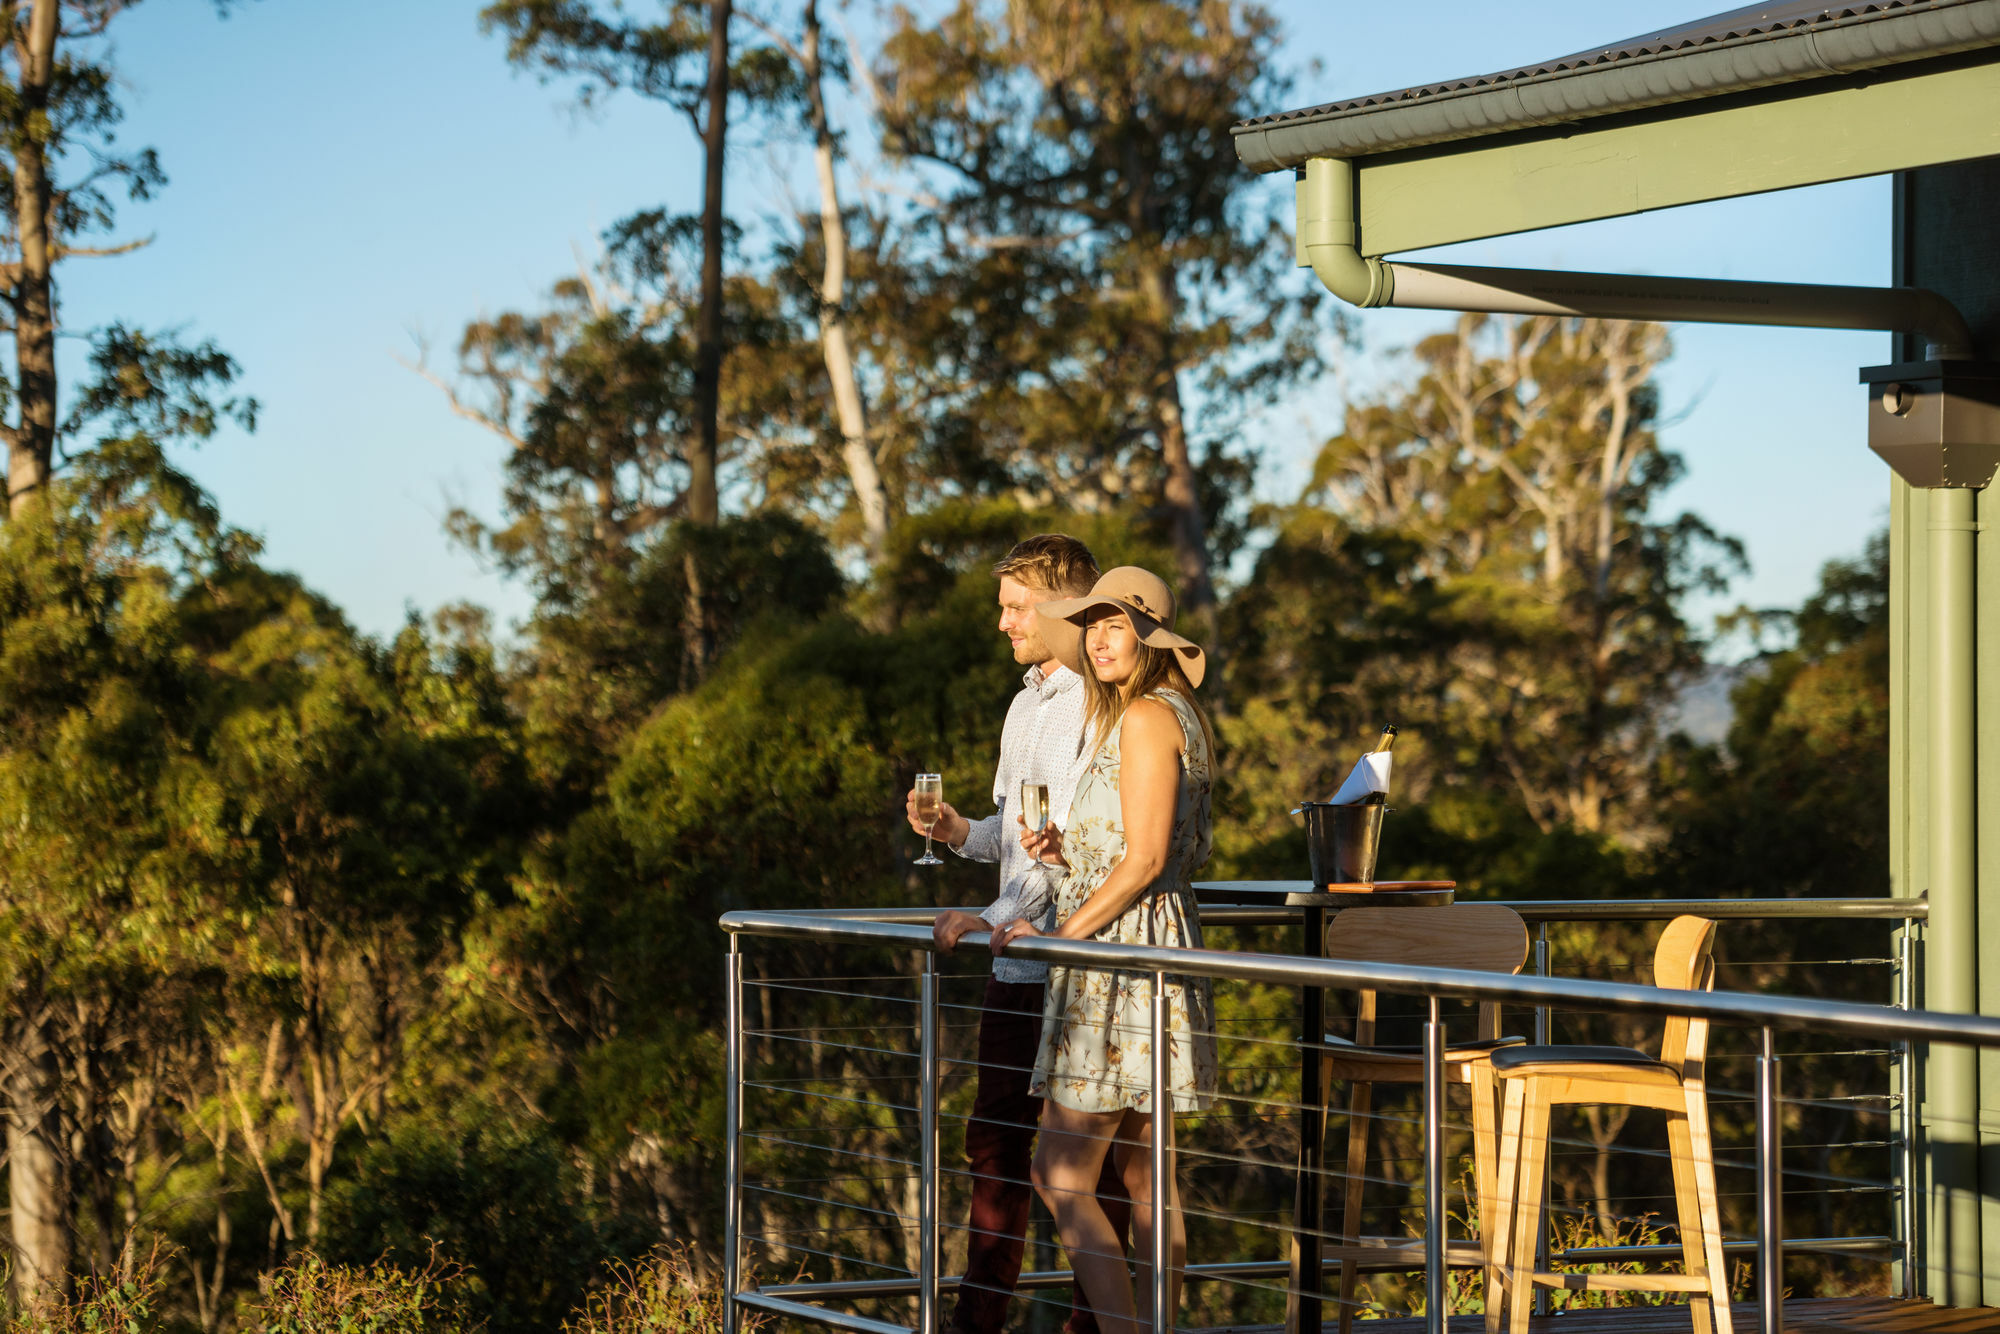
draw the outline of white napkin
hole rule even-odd
[[[1393,755],[1387,751],[1376,751],[1362,755],[1353,769],[1330,800],[1332,805],[1357,804],[1372,792],[1388,793],[1389,789]]]

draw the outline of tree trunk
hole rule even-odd
[[[1590,1182],[1597,1225],[1601,1239],[1607,1243],[1617,1242],[1622,1237],[1619,1222],[1612,1210],[1612,1152],[1623,1129],[1630,1117],[1631,1109],[1622,1107],[1614,1114],[1599,1106],[1589,1106],[1583,1109],[1594,1151],[1590,1169]]]
[[[213,1233],[215,1248],[213,1264],[205,1268],[191,1249],[183,1254],[193,1283],[197,1321],[204,1334],[213,1334],[220,1328],[233,1228],[229,1213],[232,1191],[229,1147],[230,1137],[228,1077],[217,1063],[214,1102],[217,1112],[217,1129],[211,1134],[201,1116],[191,1077],[185,1102],[192,1120],[210,1140],[215,1156],[216,1201]]]
[[[10,1228],[13,1251],[12,1290],[16,1306],[24,1306],[45,1293],[60,1294],[66,1290],[71,1259],[72,1237],[68,1172],[62,1149],[59,1070],[44,1016],[35,1017],[20,1036],[7,1077],[7,1134]]]
[[[719,454],[720,375],[724,354],[724,323],[723,318],[724,154],[728,112],[729,32],[733,0],[710,0],[710,30],[704,127],[705,184],[702,220],[703,256],[695,383],[698,435],[690,455],[689,517],[696,523],[711,526],[718,522],[717,465]]]
[[[14,178],[16,222],[20,245],[20,271],[15,297],[19,422],[9,441],[8,480],[9,514],[18,516],[42,495],[51,471],[56,417],[55,335],[52,286],[51,190],[46,152],[46,119],[60,4],[59,0],[35,0],[28,23],[13,33],[19,70],[22,132],[15,154]]]
[[[843,305],[847,244],[835,171],[835,144],[825,106],[817,0],[806,0],[802,61],[821,197],[821,229],[825,255],[818,316],[824,359],[832,390],[842,442],[842,454],[861,515],[870,564],[879,566],[886,544],[890,503],[867,434],[865,412],[849,340]]]
[[[288,887],[283,899],[294,915],[295,956],[298,973],[300,1012],[295,1022],[296,1054],[285,1081],[294,1105],[296,1132],[305,1149],[307,1197],[305,1236],[308,1245],[316,1245],[320,1238],[326,1185],[342,1120],[344,1091],[339,1062],[338,1035],[330,1031],[327,996],[332,985],[329,942],[316,924],[305,894]]]
[[[724,351],[723,290],[723,178],[728,104],[729,27],[733,0],[711,0],[705,120],[702,129],[705,159],[701,293],[697,327],[695,383],[697,434],[689,449],[690,477],[686,515],[695,524],[713,528],[719,521],[718,485],[720,380]],[[683,613],[683,687],[703,680],[713,651],[703,583],[695,546],[684,554],[685,602]]]
[[[1141,267],[1141,291],[1154,324],[1158,362],[1154,387],[1154,408],[1166,474],[1162,496],[1169,512],[1170,528],[1180,586],[1177,592],[1177,613],[1193,620],[1182,629],[1193,629],[1212,652],[1218,647],[1214,633],[1214,598],[1204,516],[1194,467],[1191,460],[1174,347],[1174,329],[1178,303],[1172,277],[1163,265],[1154,262]]]
[[[687,690],[699,685],[705,676],[712,650],[712,643],[706,609],[706,599],[697,546],[691,543],[683,555],[684,596],[681,689]]]
[[[1212,621],[1214,594],[1211,582],[1205,520],[1189,450],[1177,373],[1169,369],[1164,374],[1157,408],[1167,474],[1163,496],[1171,512],[1172,538],[1182,586],[1177,607],[1196,618],[1205,627]]]

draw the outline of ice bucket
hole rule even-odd
[[[1323,802],[1303,802],[1300,808],[1305,819],[1311,878],[1315,886],[1374,882],[1382,819],[1386,807],[1381,803],[1336,805]]]

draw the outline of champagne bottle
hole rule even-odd
[[[1398,727],[1394,724],[1385,725],[1376,745],[1369,754],[1390,752],[1398,734]],[[1385,805],[1387,795],[1385,791],[1371,790],[1360,800],[1359,805]]]

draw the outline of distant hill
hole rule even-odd
[[[1712,664],[1685,689],[1670,707],[1662,721],[1662,733],[1679,732],[1702,744],[1719,744],[1726,738],[1733,716],[1731,692],[1753,666],[1754,660],[1730,664]]]

